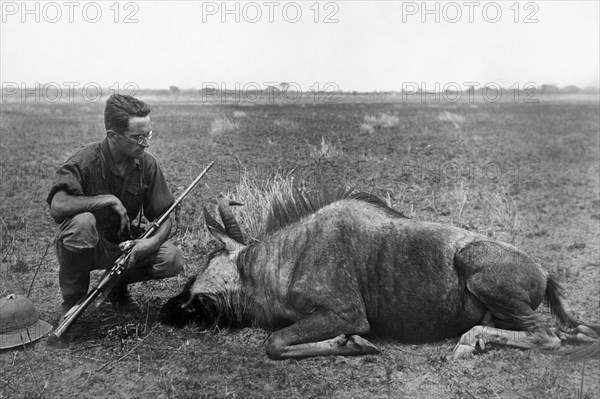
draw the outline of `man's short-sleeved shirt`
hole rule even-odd
[[[82,196],[92,196],[106,194],[112,194],[119,198],[126,209],[130,220],[134,220],[138,214],[142,204],[144,216],[151,221],[159,217],[174,203],[174,199],[168,187],[161,169],[154,157],[145,152],[140,159],[131,159],[126,172],[122,174],[112,165],[112,159],[106,138],[102,141],[88,144],[81,147],[63,164],[58,168],[47,199],[49,206],[56,192],[63,190],[69,195]],[[94,211],[98,231],[105,234],[109,237],[113,237],[119,226],[118,215],[108,207]]]

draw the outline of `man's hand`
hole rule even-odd
[[[128,245],[133,245],[129,259],[128,266],[133,266],[136,262],[145,258],[151,255],[157,250],[155,240],[149,238],[147,239],[138,239],[124,242],[118,245],[121,250],[126,250],[127,247],[126,243],[133,243]]]
[[[129,231],[130,226],[130,222],[127,213],[126,209],[118,198],[114,195],[114,200],[110,208],[119,216],[120,224],[118,232],[120,236],[125,230]]]

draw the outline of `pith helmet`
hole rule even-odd
[[[41,338],[53,328],[50,324],[40,319],[32,301],[23,295],[11,294],[0,300],[0,349],[5,349],[23,345]]]

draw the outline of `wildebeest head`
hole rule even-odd
[[[161,311],[161,319],[164,323],[180,327],[194,321],[206,326],[225,325],[235,326],[242,323],[243,310],[240,301],[240,280],[236,262],[241,251],[246,248],[242,234],[230,207],[243,204],[224,198],[220,198],[217,203],[216,209],[221,218],[223,225],[216,221],[211,215],[207,207],[204,208],[204,216],[207,227],[212,236],[222,244],[222,248],[210,253],[206,268],[198,275],[189,279],[181,293],[167,302]]]

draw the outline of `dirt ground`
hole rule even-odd
[[[72,342],[68,350],[47,347],[45,340],[20,348],[0,351],[0,398],[309,398],[595,398],[600,396],[599,362],[569,363],[544,353],[492,346],[482,353],[461,361],[447,361],[457,338],[424,345],[409,345],[373,337],[372,341],[382,349],[382,355],[351,358],[325,357],[295,361],[270,361],[262,348],[269,332],[254,328],[203,331],[191,326],[178,330],[158,323],[159,308],[180,290],[186,278],[203,267],[209,245],[201,216],[201,205],[221,191],[234,190],[242,172],[265,180],[278,171],[310,186],[322,182],[346,184],[381,196],[412,218],[449,223],[492,236],[522,248],[548,270],[562,277],[567,307],[575,317],[591,323],[600,323],[599,252],[600,214],[599,105],[597,99],[541,98],[536,104],[402,102],[399,97],[355,98],[349,96],[334,103],[248,103],[204,104],[187,100],[151,99],[155,137],[149,151],[159,159],[173,192],[178,195],[211,159],[218,163],[180,208],[175,242],[183,249],[187,262],[183,275],[173,279],[133,285],[133,293],[145,312],[136,316],[115,315],[108,306],[83,316],[72,329]],[[1,236],[0,295],[29,292],[42,318],[56,326],[60,301],[57,277],[58,266],[52,245],[54,226],[44,201],[55,169],[79,144],[103,139],[103,102],[55,104],[3,103],[0,122],[2,166],[0,220]],[[550,326],[553,322],[544,305],[538,311]]]

